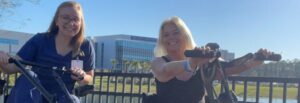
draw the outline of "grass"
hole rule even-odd
[[[115,87],[115,82],[111,82],[109,86],[109,88],[107,88],[107,77],[103,77],[102,82],[102,87],[101,91],[105,91],[109,90],[111,92],[115,92],[115,88],[117,88],[116,92],[123,92],[123,87],[122,82],[117,83],[117,87]],[[131,92],[131,82],[127,83],[125,83],[124,92],[126,93],[139,93],[139,87],[138,83],[133,85],[133,91]],[[291,86],[287,88],[287,98],[290,99],[296,99],[298,90],[297,87],[291,87]],[[283,87],[275,86],[273,88],[273,98],[283,98]],[[247,92],[247,97],[253,97],[253,99],[256,95],[256,85],[254,84],[249,85],[248,83]],[[260,85],[260,97],[269,97],[269,85]],[[244,93],[244,85],[242,84],[236,84],[235,91],[235,93],[239,96],[243,97]],[[96,78],[95,83],[95,90],[99,91],[100,89],[100,78]],[[148,85],[142,85],[141,92],[141,93],[146,92],[144,93],[148,93],[147,89],[148,87]],[[155,85],[151,85],[150,89],[151,88],[149,93],[154,93],[156,92],[156,88]],[[220,84],[219,84],[214,87],[216,88],[220,88]],[[216,89],[216,92],[219,93],[219,90],[221,89]],[[129,78],[127,78],[125,79],[130,81]],[[118,79],[120,80],[119,77]]]
[[[287,98],[290,99],[297,99],[297,95],[298,89],[295,87],[291,87],[291,86],[287,88]],[[278,86],[274,86],[273,89],[273,98],[283,98],[283,87]],[[269,97],[269,89],[270,91],[269,85],[261,85],[259,91],[260,89],[260,97]],[[248,85],[247,90],[247,97],[255,97],[256,95],[256,85]],[[236,86],[235,91],[236,95],[243,97],[244,93],[244,85],[242,84],[236,84]],[[220,88],[220,84],[215,86],[217,87],[215,88]],[[219,92],[219,89],[217,89],[217,92]]]

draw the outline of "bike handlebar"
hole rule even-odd
[[[274,53],[268,56],[266,56],[261,53],[255,53],[254,55],[256,60],[263,60],[267,61],[265,60],[270,61],[280,61],[282,57],[281,56],[280,54],[274,54]]]
[[[195,57],[208,58],[219,57],[221,56],[221,52],[217,50],[215,51],[210,51],[206,53],[202,52],[204,51],[198,50],[186,50],[184,53],[185,56],[188,57]],[[254,58],[255,60],[270,61],[280,61],[282,57],[281,56],[280,54],[276,54],[274,53],[268,56],[261,54],[263,53],[259,53],[251,54],[253,53],[249,53],[245,55],[246,56],[241,59],[250,59]]]
[[[47,69],[55,70],[65,72],[70,72],[64,68],[55,67],[45,66],[47,65],[38,64],[33,62],[22,60],[17,60],[18,61],[23,64],[27,65],[34,66]],[[9,63],[14,63],[14,61],[16,61],[16,59],[10,58],[9,59]]]
[[[222,54],[218,51],[210,51],[206,53],[203,52],[198,50],[186,50],[184,53],[185,56],[188,57],[198,57],[207,58],[220,57],[221,55]]]
[[[57,98],[55,98],[55,95],[50,94],[40,83],[35,80],[33,73],[29,73],[24,67],[22,64],[28,65],[35,66],[43,68],[45,68],[53,70],[52,72],[55,79],[65,94],[65,97],[68,102],[69,103],[79,103],[79,102],[78,98],[73,97],[69,92],[67,89],[67,88],[63,82],[63,81],[59,75],[55,72],[55,70],[67,72],[71,72],[69,70],[61,69],[61,70],[54,67],[53,68],[48,66],[31,62],[22,60],[18,60],[13,58],[9,58],[9,63],[13,63],[18,67],[19,67],[20,72],[30,81],[32,85],[33,85],[38,89],[48,102],[52,103],[56,103]],[[83,90],[79,92],[81,92],[87,89],[83,89]]]
[[[58,67],[53,67],[45,65],[32,62],[23,60],[17,60],[18,61],[23,64],[27,65],[34,66],[47,69],[58,71],[63,72],[71,73],[72,75],[76,75],[75,74],[71,72],[72,71],[65,69],[63,66],[62,68]],[[14,63],[15,60],[16,62],[16,59],[12,58],[9,58],[9,63]],[[82,80],[84,79],[84,77],[80,77],[77,79]]]
[[[240,65],[248,61],[249,60],[254,58],[254,57],[253,53],[249,53],[243,56],[232,60],[228,62],[228,64],[224,67],[231,67],[236,65]]]
[[[20,72],[30,81],[32,85],[33,85],[38,89],[48,102],[53,103],[54,103],[55,97],[54,99],[54,95],[52,95],[44,88],[43,87],[43,86],[34,79],[34,76],[31,72],[30,74],[27,70],[26,71],[24,67],[19,60],[12,58],[10,58],[9,61],[9,63],[13,63],[18,67],[19,67]]]

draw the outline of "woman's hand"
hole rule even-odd
[[[273,52],[271,52],[266,49],[262,48],[260,49],[255,53],[257,53],[262,54],[267,57],[275,53]]]
[[[209,63],[209,61],[212,61],[216,59],[215,57],[209,58],[195,57],[190,57],[189,59],[191,67],[191,68],[195,68],[197,66],[201,66],[205,64]],[[201,52],[204,54],[208,53],[212,51],[209,47],[200,47],[202,48],[197,47],[193,50]]]
[[[71,78],[74,80],[79,81],[83,80],[86,75],[86,72],[82,70],[84,69],[77,68],[71,68],[71,74],[72,72]]]
[[[15,73],[19,71],[19,70],[17,66],[13,64],[9,64],[9,61],[10,57],[6,52],[0,51],[0,68],[1,72],[3,72],[9,74]],[[17,59],[21,59],[20,57],[16,55],[14,58]]]
[[[251,61],[244,65],[247,67],[251,67],[250,68],[255,66],[263,64],[264,61],[263,60],[259,60],[255,58],[254,57]],[[254,54],[261,54],[266,57],[270,56],[271,55],[275,53],[269,51],[266,49],[260,48],[262,49],[260,49]]]

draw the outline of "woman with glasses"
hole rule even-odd
[[[75,83],[77,82],[80,84],[87,84],[91,82],[94,73],[95,63],[95,58],[94,49],[92,43],[88,40],[84,38],[84,30],[85,32],[83,12],[80,4],[74,1],[66,1],[61,4],[57,9],[52,22],[47,32],[35,34],[30,40],[29,39],[16,55],[16,58],[19,59],[37,63],[53,67],[63,67],[72,72],[70,73],[59,73],[69,92],[72,93]],[[10,94],[8,98],[7,103],[48,103],[41,95],[37,89],[22,75],[16,80],[15,85]],[[55,80],[52,74],[51,75],[51,70],[41,69],[33,67],[32,70],[38,80],[46,90],[52,94],[55,94],[59,103],[66,102],[66,97],[61,88]],[[14,73],[18,72],[18,68],[14,65],[7,62],[10,57],[6,53],[1,51],[0,54],[0,66],[1,70],[7,73]]]

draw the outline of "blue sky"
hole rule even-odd
[[[222,49],[226,49],[236,54],[236,57],[241,56],[249,52],[254,52],[261,48],[266,48],[270,50],[283,55],[283,59],[289,59],[300,58],[300,41],[298,40],[300,37],[300,0],[146,0],[77,0],[83,7],[87,30],[86,31],[87,36],[99,36],[117,34],[128,34],[140,36],[154,37],[157,38],[158,36],[159,27],[163,20],[171,16],[179,16],[184,20],[191,31],[197,44],[200,46],[204,45],[209,42],[215,42],[219,44]],[[25,1],[17,8],[12,10],[14,14],[1,21],[0,28],[10,30],[31,33],[43,32],[46,31],[57,7],[63,0],[40,0],[39,4],[33,4]]]

